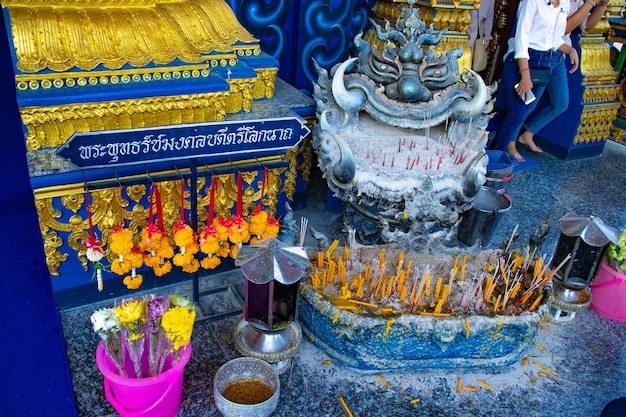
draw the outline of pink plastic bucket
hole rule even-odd
[[[171,363],[171,356],[167,359],[162,373],[154,377],[136,378],[131,378],[120,376],[115,364],[107,355],[102,342],[97,346],[96,357],[96,363],[104,378],[104,387],[106,398],[122,417],[174,417],[180,409],[182,398],[182,389],[185,366],[189,360],[192,349],[190,343],[180,359],[172,368]],[[145,351],[143,359],[147,361],[147,355]],[[132,363],[128,370],[132,370]]]
[[[617,321],[626,321],[626,275],[620,273],[611,268],[606,262],[603,262],[598,270],[596,277],[592,285],[590,285],[592,295],[591,308],[598,313],[610,319]]]

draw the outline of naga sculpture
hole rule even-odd
[[[362,35],[355,36],[356,56],[338,64],[329,72],[317,65],[318,79],[314,92],[319,123],[315,126],[313,144],[318,154],[319,164],[332,192],[344,202],[343,222],[347,229],[355,229],[358,240],[367,244],[407,241],[415,250],[425,250],[437,243],[446,243],[455,234],[460,212],[471,202],[483,185],[487,159],[484,149],[487,139],[486,128],[493,106],[493,95],[497,86],[487,86],[479,75],[470,69],[459,72],[458,60],[464,51],[459,47],[437,54],[434,49],[442,40],[443,32],[425,26],[410,0],[393,27],[388,21],[383,27],[372,20],[376,35],[383,47],[379,48],[365,41]]]

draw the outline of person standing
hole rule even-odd
[[[525,161],[515,146],[518,140],[535,151],[540,151],[532,139],[518,138],[521,129],[527,117],[535,107],[537,100],[529,100],[532,94],[538,99],[548,89],[550,105],[543,109],[534,119],[535,126],[544,126],[564,111],[568,107],[569,97],[567,83],[567,72],[565,66],[565,55],[569,56],[572,66],[570,74],[578,68],[579,60],[577,51],[565,41],[570,4],[570,0],[521,0],[518,7],[515,37],[509,43],[509,50],[506,55],[499,89],[504,89],[499,97],[503,97],[505,116],[495,136],[494,147],[512,154],[520,163]],[[531,79],[531,68],[549,68],[549,81],[547,85],[534,85]]]
[[[571,32],[578,27],[582,30],[591,30],[601,19],[604,15],[610,0],[571,0],[569,16],[567,20],[566,33],[564,40],[568,45],[573,46],[570,37]],[[518,137],[518,142],[526,144],[535,152],[542,153],[542,149],[535,145],[534,138],[535,133],[539,132],[547,123],[545,118],[540,118],[532,117],[524,123],[525,131]],[[551,90],[549,85],[547,89],[550,99],[556,93]]]

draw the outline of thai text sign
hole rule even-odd
[[[79,167],[98,167],[197,157],[209,157],[214,156],[273,151],[295,147],[310,131],[300,118],[285,118],[206,123],[155,127],[138,129],[77,133],[55,152]]]

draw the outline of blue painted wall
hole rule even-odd
[[[368,18],[375,0],[228,0],[231,7],[242,24],[261,42],[262,50],[280,61],[279,77],[304,92],[311,94],[313,83],[317,78],[313,63],[313,59],[324,68],[329,69],[336,63],[348,58],[353,48],[353,37],[359,33],[366,31],[370,23]]]

